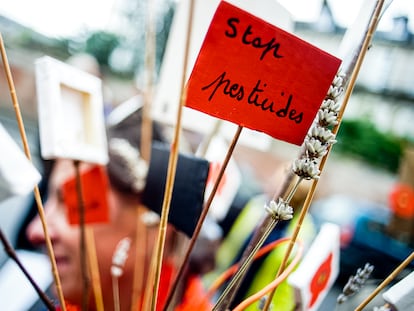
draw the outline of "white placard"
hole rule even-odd
[[[318,234],[312,243],[309,249],[306,253],[298,268],[288,277],[288,283],[293,286],[296,292],[296,296],[300,299],[298,310],[308,311],[317,310],[320,305],[334,283],[339,273],[340,245],[340,229],[338,225],[331,223],[324,223]]]
[[[36,72],[36,83],[38,104],[39,126],[42,157],[46,159],[65,158],[105,165],[108,161],[107,145],[104,118],[104,114],[102,90],[102,84],[100,79],[88,73],[50,57],[46,56],[38,59],[35,64]]]
[[[40,181],[41,175],[8,133],[0,123],[0,142],[2,151],[0,154],[0,202],[14,196],[21,196],[27,194],[34,189],[35,185]]]
[[[409,310],[414,306],[414,272],[412,272],[409,274],[400,281],[394,285],[385,292],[384,292],[382,296],[386,302],[392,306],[394,310],[400,310],[398,311]]]

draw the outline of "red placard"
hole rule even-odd
[[[85,214],[85,224],[98,223],[104,223],[109,221],[109,212],[107,196],[108,186],[107,176],[104,167],[100,166],[95,166],[81,173],[81,182]],[[68,222],[72,225],[80,223],[77,185],[75,176],[62,184],[62,193],[68,219]]]
[[[313,121],[318,110],[341,63],[339,59],[288,33],[224,1],[221,1],[210,25],[187,85],[187,95],[186,106],[251,129],[263,132],[277,139],[300,145]]]

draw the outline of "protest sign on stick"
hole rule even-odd
[[[340,60],[283,30],[229,3],[222,1],[218,7],[203,43],[187,85],[187,97],[186,106],[251,129],[265,133],[275,138],[297,145],[301,144],[340,65]]]
[[[82,304],[85,308],[87,304],[88,283],[87,258],[91,263],[98,262],[94,256],[95,252],[87,245],[87,235],[93,234],[86,227],[85,215],[89,217],[90,211],[94,213],[92,221],[102,221],[107,219],[107,213],[106,204],[97,204],[89,186],[87,194],[83,192],[80,174],[80,161],[101,165],[105,165],[108,161],[108,155],[103,106],[102,87],[101,80],[93,75],[48,56],[38,58],[35,64],[36,74],[36,84],[38,103],[39,126],[42,157],[46,159],[57,159],[61,158],[73,160],[77,178],[71,186],[66,185],[67,194],[75,192],[77,196],[67,195],[67,199],[77,197],[77,204],[71,200],[67,200],[69,211],[69,222],[75,222],[72,216],[77,215],[80,226],[80,239],[82,264],[83,290]],[[92,283],[98,309],[102,310],[101,306],[98,279],[93,276]],[[92,273],[96,276],[95,266],[91,264]],[[79,213],[74,213],[73,204],[77,207]],[[93,211],[93,207],[99,207],[98,211]],[[91,208],[86,214],[86,207]],[[102,180],[95,176],[96,180]]]

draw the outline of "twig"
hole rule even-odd
[[[403,270],[406,266],[414,260],[414,252],[412,252],[392,273],[388,275],[388,276],[370,295],[354,310],[356,311],[360,311],[382,290]]]
[[[182,262],[169,292],[164,309],[166,311],[171,303],[173,298],[174,294],[178,288],[179,281],[180,281],[188,264],[191,253],[195,245],[197,239],[199,235],[204,221],[207,215],[213,200],[221,181],[224,174],[226,168],[230,160],[233,153],[235,147],[242,131],[243,127],[239,126],[233,138],[231,145],[230,145],[225,158],[207,201],[206,202],[201,213],[195,229],[193,234],[190,240],[186,253]]]
[[[4,234],[2,230],[0,228],[0,239],[4,247],[5,252],[7,253],[12,260],[14,260],[20,269],[24,274],[31,284],[37,293],[39,297],[43,302],[49,310],[53,311],[57,310],[53,304],[43,291],[40,288],[23,265],[19,259],[12,246],[8,241]]]
[[[59,301],[62,309],[62,311],[66,311],[66,307],[60,280],[56,264],[56,261],[49,233],[47,228],[43,206],[39,188],[36,184],[34,188],[34,195],[45,238],[45,242],[49,258],[50,258],[53,276]],[[13,105],[15,112],[24,149],[27,158],[31,161],[31,156],[22,118],[11,72],[5,49],[2,35],[0,32],[0,50],[3,62],[5,72]]]

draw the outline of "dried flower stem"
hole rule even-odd
[[[370,276],[374,268],[374,266],[373,266],[368,263],[363,267],[365,268],[358,268],[357,272],[356,272],[355,276],[351,276],[346,284],[343,289],[341,294],[337,297],[337,304],[341,304],[345,302],[348,298],[356,294],[364,285]]]
[[[255,255],[279,221],[278,215],[275,214],[273,209],[266,208],[267,214],[262,221],[259,226],[257,226],[252,238],[243,253],[239,266],[241,271],[237,271],[233,278],[216,303],[213,310],[227,310],[232,302],[244,278],[246,272],[251,265]],[[284,183],[281,191],[287,192],[287,198],[292,198],[293,194],[296,190],[301,180],[300,178],[288,192],[288,189],[294,177],[298,177],[292,173],[290,183]],[[277,205],[282,204],[288,204],[289,202],[279,197]]]
[[[56,309],[52,302],[50,300],[46,295],[41,289],[28,272],[19,259],[14,249],[5,236],[2,230],[0,228],[0,239],[4,247],[5,252],[6,252],[13,261],[17,264],[20,269],[24,274],[31,284],[37,293],[39,297],[50,311],[55,311]]]
[[[207,215],[215,195],[220,184],[226,168],[230,160],[233,153],[235,147],[242,131],[243,127],[239,126],[228,149],[227,153],[218,175],[216,179],[211,192],[204,206],[196,225],[196,227],[190,241],[180,267],[169,292],[167,298],[165,305],[164,310],[167,310],[172,301],[175,292],[178,288],[178,284],[181,278],[183,277],[186,266],[187,267],[191,253],[195,245],[197,239],[201,231],[202,226],[205,219]]]
[[[354,86],[364,59],[372,40],[372,38],[378,24],[384,1],[382,0],[378,0],[372,15],[366,35],[364,37],[363,42],[356,57],[356,61],[351,64],[349,68],[344,68],[344,85],[348,84],[346,88],[342,104],[338,113],[338,122],[333,128],[332,133],[336,136],[342,120],[344,112],[349,101],[349,99],[353,91]],[[285,254],[284,258],[276,276],[280,275],[285,267],[293,247],[293,244],[296,240],[305,216],[308,210],[318,183],[318,179],[314,179],[308,194],[307,196],[292,237],[291,242]],[[327,153],[322,159],[319,168],[321,172],[322,172],[327,159],[331,150],[331,146],[330,146]],[[276,288],[270,294],[263,311],[268,311],[269,309],[272,298],[277,288]],[[349,74],[350,74],[349,82],[345,81]]]
[[[262,289],[247,298],[234,308],[233,311],[244,311],[247,307],[260,299],[263,299],[262,303],[258,306],[259,310],[263,310],[265,302],[269,299],[266,294],[276,287],[287,278],[297,265],[302,257],[303,251],[304,251],[304,247],[302,243],[297,243],[297,251],[295,255],[292,259],[288,266],[279,277],[276,278]]]
[[[112,283],[113,297],[114,307],[114,311],[120,311],[120,307],[119,290],[119,286],[118,277],[112,275]]]
[[[387,278],[366,298],[355,310],[356,311],[362,311],[365,306],[382,290],[401,272],[402,272],[404,268],[414,260],[414,250],[393,272],[389,274]]]
[[[278,278],[284,271],[294,246],[296,242],[304,220],[307,214],[315,192],[319,179],[314,179],[312,183],[309,191],[306,198],[303,206],[298,217],[298,220],[293,232],[286,251],[282,261],[276,274],[275,278]],[[264,311],[269,310],[271,305],[272,299],[276,291],[277,287],[275,287],[269,294],[264,306],[262,310]],[[321,164],[321,168],[325,162],[327,157],[323,157]]]
[[[300,213],[287,249],[283,259],[276,274],[276,278],[280,276],[287,264],[288,259],[289,259],[294,246],[296,242],[304,220],[308,212],[316,190],[319,180],[319,178],[313,179],[313,180]],[[327,147],[327,151],[320,161],[319,168],[321,174],[323,170],[330,153],[332,145]],[[267,311],[271,304],[272,299],[276,291],[277,287],[275,287],[269,294],[268,298],[264,306],[263,311]],[[341,107],[341,108],[338,114],[338,120],[342,119],[342,116],[345,110],[345,102]],[[340,125],[340,121],[333,127],[332,133],[336,136]]]
[[[155,264],[150,266],[154,268],[150,270],[149,281],[153,280],[153,284],[150,283],[151,292],[150,309],[152,311],[156,310],[158,292],[161,272],[164,246],[165,242],[170,205],[178,157],[178,150],[181,130],[182,108],[186,101],[187,94],[185,88],[186,75],[188,63],[190,42],[194,9],[194,0],[190,0],[189,14],[186,38],[186,42],[184,60],[183,71],[181,83],[181,93],[176,122],[173,141],[172,141],[168,167],[165,191],[159,227],[159,232],[155,249],[154,258]]]
[[[123,274],[123,270],[128,254],[130,248],[131,240],[128,236],[119,242],[115,250],[113,255],[112,260],[111,270],[113,295],[114,309],[116,311],[120,311],[119,286],[119,277]]]
[[[62,311],[66,311],[66,307],[64,302],[64,298],[58,273],[53,249],[49,233],[47,227],[39,187],[36,185],[34,188],[34,195],[45,238],[45,242],[52,269],[52,273],[54,280],[58,297],[62,310]],[[3,62],[5,72],[8,83],[10,93],[17,120],[20,133],[25,153],[27,158],[31,161],[31,156],[22,118],[14,84],[12,76],[5,49],[4,44],[3,38],[0,31],[0,50]]]
[[[246,272],[250,266],[254,257],[269,235],[275,227],[278,222],[278,219],[271,217],[267,217],[268,222],[266,224],[263,233],[260,238],[246,258],[242,261],[232,279],[221,295],[218,299],[215,305],[212,310],[215,311],[227,310],[235,295],[239,286],[244,278]]]

